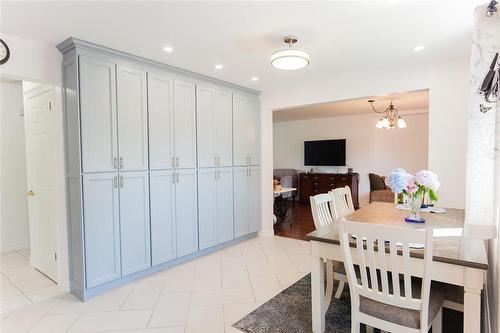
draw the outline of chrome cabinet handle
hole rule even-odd
[[[176,182],[179,183],[179,173],[176,173]]]
[[[123,188],[124,184],[123,176],[120,176],[120,187]]]
[[[175,167],[175,157],[172,157],[172,162],[171,160],[172,167]]]
[[[120,169],[123,168],[123,157],[120,157],[119,161],[119,165]]]
[[[251,164],[251,156],[249,156],[249,164]]]
[[[175,172],[173,173],[172,174],[172,183],[173,183],[177,182],[175,180],[175,174],[176,176]]]
[[[113,162],[113,168],[116,169],[117,169],[118,165],[117,157],[114,157]]]
[[[113,177],[113,185],[116,189],[117,187],[117,176]]]
[[[176,157],[175,162],[176,165],[174,166],[179,167],[179,157]]]

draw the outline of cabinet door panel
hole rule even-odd
[[[167,262],[176,258],[176,236],[175,213],[175,185],[172,171],[152,171],[150,174],[150,189],[151,211],[151,232],[152,264],[155,265]]]
[[[197,179],[196,170],[192,169],[188,170],[180,170],[176,171],[178,179],[175,185],[176,187],[176,209],[177,245],[177,256],[179,257],[193,253],[198,252],[198,226],[197,203]]]
[[[235,166],[242,166],[248,164],[249,150],[249,137],[250,133],[248,123],[249,125],[250,119],[248,109],[247,97],[233,93],[233,162]]]
[[[156,74],[148,73],[148,97],[149,119],[149,147],[150,169],[154,170],[163,169],[169,169],[174,167],[172,160],[174,156],[174,126],[173,103],[173,79]]]
[[[149,184],[147,172],[128,172],[120,174],[120,226],[121,242],[122,274],[123,276],[143,270],[151,266],[150,253],[150,231],[149,208]]]
[[[249,231],[250,233],[258,231],[261,229],[261,173],[260,168],[255,167],[251,167],[249,170],[248,196],[249,202]]]
[[[198,172],[198,187],[199,231],[199,245],[201,250],[217,245],[218,241],[218,226],[217,228],[218,219],[216,215],[216,206],[217,202],[216,191],[216,169],[200,169]]]
[[[198,143],[197,147],[198,155],[198,167],[212,167],[216,166],[215,159],[216,154],[215,149],[215,135],[216,129],[214,126],[215,90],[213,89],[200,86],[197,86],[197,103],[196,107],[197,111],[197,141]]]
[[[116,173],[105,173],[101,174],[88,174],[83,176],[83,199],[85,208],[84,213],[86,284],[87,288],[91,288],[116,279],[121,277],[120,254],[120,235],[119,216],[118,189],[117,187],[118,181]]]
[[[147,103],[146,72],[122,66],[118,66],[117,73],[117,89],[118,139],[121,170],[148,170],[148,144]]]
[[[115,80],[115,64],[97,59],[84,56],[80,56],[79,64],[80,66],[80,98],[81,112],[80,116],[81,120],[82,162],[83,172],[100,172],[113,171],[116,165],[115,160],[118,154],[117,147],[116,91]]]
[[[249,217],[248,186],[248,169],[245,167],[235,167],[234,171],[234,236],[235,238],[243,236],[249,234]]]
[[[251,165],[260,165],[260,100],[253,98],[248,98],[247,103],[248,103],[249,121],[248,125],[249,137],[248,136],[249,144],[249,160]]]
[[[216,218],[218,230],[218,243],[222,243],[234,239],[233,214],[233,175],[232,168],[220,168],[218,170],[216,186],[217,193],[216,194]]]
[[[215,106],[215,140],[216,154],[218,157],[218,166],[232,166],[232,134],[232,97],[230,92],[216,91]]]
[[[195,84],[176,80],[174,82],[174,101],[175,145],[175,156],[178,160],[178,168],[196,168],[196,126],[195,103]]]

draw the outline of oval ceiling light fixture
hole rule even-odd
[[[173,52],[173,48],[170,46],[167,46],[163,47],[163,49],[164,51],[169,53],[172,52]]]
[[[422,45],[416,45],[418,46],[414,47],[414,51],[419,52],[425,49],[426,48]]]
[[[214,65],[214,68],[218,70],[222,69],[223,67],[223,65],[221,64],[218,64]]]
[[[260,78],[253,76],[255,77],[251,77],[251,80],[254,81],[258,81],[259,79]]]
[[[310,55],[304,51],[296,49],[291,48],[293,44],[297,43],[298,38],[294,36],[286,36],[283,40],[290,48],[282,50],[276,52],[272,54],[271,59],[271,65],[276,68],[282,70],[294,70],[301,69],[309,65],[310,61]]]

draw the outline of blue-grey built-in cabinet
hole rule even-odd
[[[260,92],[69,37],[57,47],[63,54],[63,89],[65,125],[66,168],[71,291],[83,300],[106,290],[254,236],[261,226],[260,210]]]

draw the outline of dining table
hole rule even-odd
[[[463,236],[464,216],[464,210],[448,208],[443,213],[421,212],[420,216],[425,219],[425,223],[409,223],[404,221],[409,212],[395,207],[394,203],[374,202],[344,217],[346,222],[350,221],[417,229],[433,228],[433,259],[431,269],[432,280],[456,286],[463,287],[463,302],[464,332],[481,332],[481,293],[485,284],[488,267],[487,252],[484,240],[471,238]],[[339,237],[338,221],[309,233],[305,238],[311,242],[313,261],[311,274],[312,306],[312,329],[314,333],[323,333],[325,329],[325,315],[324,288],[325,271],[324,263],[326,259],[342,262],[343,258]],[[424,250],[417,247],[410,250],[411,267],[415,268],[414,276],[420,276],[424,263],[423,256]],[[355,247],[355,239],[351,238],[351,247]]]

